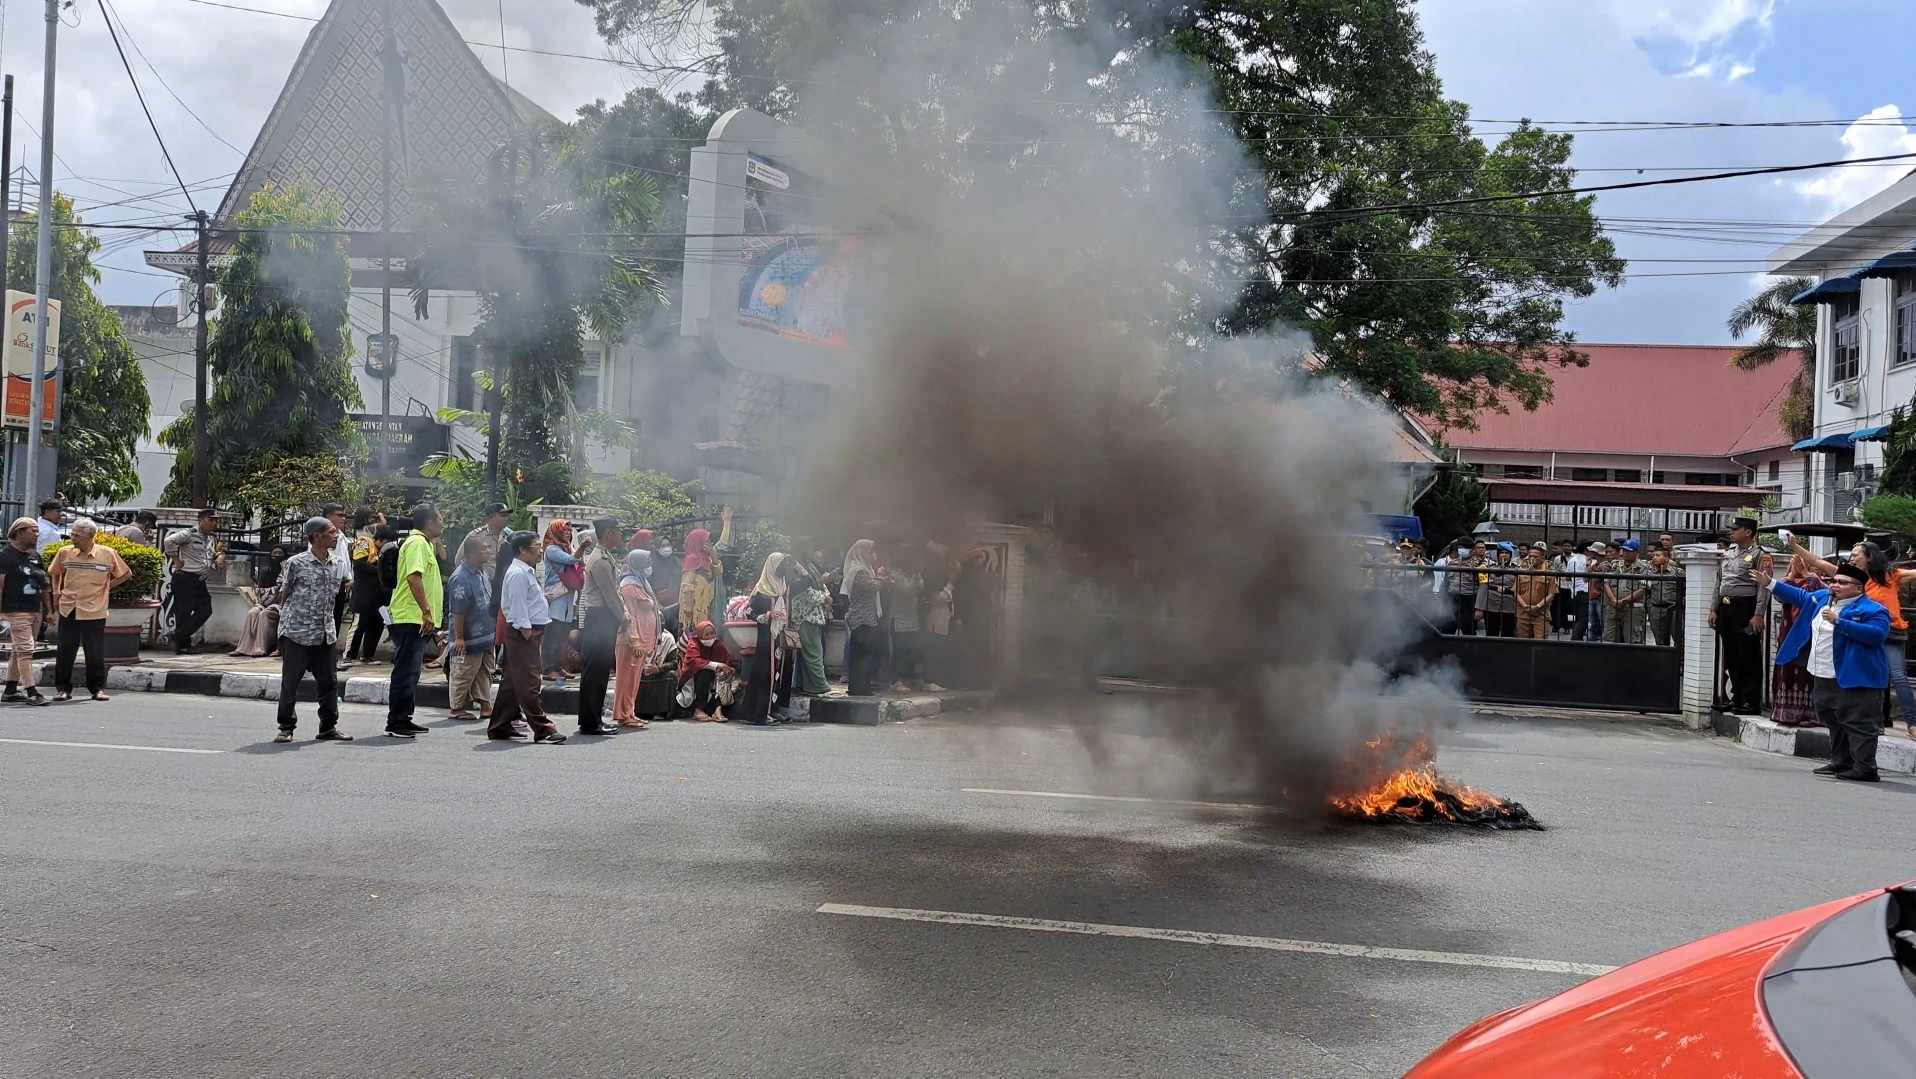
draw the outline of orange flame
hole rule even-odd
[[[1425,821],[1433,816],[1455,821],[1464,819],[1456,810],[1484,811],[1499,808],[1505,803],[1495,796],[1445,779],[1427,764],[1399,770],[1380,783],[1361,793],[1330,798],[1332,807],[1342,813],[1367,819],[1395,816]]]

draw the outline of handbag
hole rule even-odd
[[[585,571],[583,566],[579,561],[562,567],[559,577],[559,581],[564,587],[566,591],[579,591],[585,582]]]
[[[803,647],[802,638],[797,630],[788,625],[780,634],[779,645],[783,648],[794,651],[801,651]]]

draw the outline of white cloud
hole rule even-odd
[[[1886,163],[1831,169],[1814,178],[1794,184],[1795,190],[1827,214],[1838,213],[1874,195],[1908,173],[1913,166],[1906,163]],[[1896,104],[1885,104],[1870,111],[1848,126],[1841,137],[1842,157],[1847,160],[1916,152],[1916,132],[1897,118],[1904,115]]]
[[[1776,7],[1776,0],[1705,0],[1676,7],[1647,3],[1643,0],[1611,0],[1608,7],[1614,20],[1628,34],[1639,37],[1669,37],[1697,46],[1708,45],[1747,28],[1768,29]]]
[[[1727,81],[1735,81],[1754,73],[1756,69],[1753,65],[1739,62],[1733,62],[1726,76]]]

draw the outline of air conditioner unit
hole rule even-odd
[[[1836,489],[1843,492],[1852,492],[1857,490],[1859,485],[1859,479],[1856,473],[1852,471],[1842,471],[1837,476]]]
[[[1832,395],[1834,402],[1840,405],[1851,406],[1855,405],[1859,399],[1859,384],[1854,380],[1835,384],[1832,388]]]
[[[1860,483],[1874,483],[1877,478],[1878,466],[1872,463],[1857,464],[1856,472]]]

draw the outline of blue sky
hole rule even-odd
[[[1916,3],[1908,0],[1421,0],[1418,10],[1447,91],[1483,119],[1854,120],[1875,111],[1916,113],[1916,92],[1907,76],[1909,43],[1916,40]],[[212,205],[266,116],[311,24],[176,0],[109,0],[171,91],[133,54],[156,117],[188,181],[207,181],[195,198]],[[63,28],[57,178],[100,221],[119,215],[152,220],[186,210],[133,99],[91,0],[70,8]],[[1639,276],[1570,308],[1569,324],[1585,341],[1722,343],[1729,308],[1760,285],[1763,257],[1794,230],[1783,224],[1712,240],[1617,234],[1634,275],[1686,273],[1680,277]],[[1872,126],[1590,133],[1578,138],[1575,158],[1588,184],[1639,177],[1600,169],[1755,166],[1916,151],[1916,136],[1899,122]],[[1599,196],[1601,214],[1631,217],[1733,218],[1811,225],[1888,184],[1906,170],[1875,165],[1789,178],[1759,178]],[[615,64],[515,53],[510,57],[512,83],[561,117],[595,97],[617,98],[636,80]],[[17,77],[16,157],[38,167],[40,5],[15,0],[6,14],[0,62]],[[588,11],[569,0],[505,0],[505,36],[512,45],[604,56]],[[102,292],[113,303],[171,302],[168,278],[144,270],[137,241],[108,257]],[[440,0],[469,41],[497,41],[501,31],[497,0]],[[327,0],[226,0],[248,6],[317,17]],[[498,71],[498,51],[479,50],[483,61]],[[137,195],[146,201],[107,208]]]
[[[1853,120],[1875,111],[1895,117],[1916,111],[1908,67],[1909,42],[1916,40],[1916,4],[1756,0],[1424,0],[1418,9],[1447,92],[1484,118],[1758,121]],[[1859,166],[1785,178],[1753,178],[1598,196],[1598,210],[1607,217],[1727,218],[1780,223],[1711,240],[1619,234],[1614,238],[1636,274],[1697,274],[1683,277],[1638,277],[1570,308],[1569,323],[1585,341],[1719,343],[1729,340],[1723,324],[1730,307],[1761,285],[1762,257],[1796,230],[1784,223],[1815,224],[1899,178],[1910,166]],[[1573,161],[1581,168],[1748,167],[1916,151],[1916,140],[1900,121],[1856,127],[1590,133],[1579,137]],[[1588,171],[1581,182],[1598,183],[1640,178],[1630,173]]]

